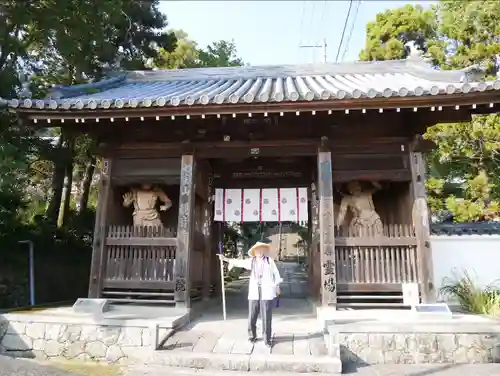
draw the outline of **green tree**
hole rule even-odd
[[[170,52],[162,50],[159,58],[155,60],[156,67],[163,69],[176,69],[189,68],[212,67],[219,67],[240,66],[244,65],[243,60],[237,56],[237,51],[234,42],[221,40],[213,43],[203,49],[199,48],[197,44],[189,38],[187,33],[182,30],[173,31],[177,39],[177,44],[175,49]]]
[[[165,69],[180,69],[195,66],[197,60],[199,56],[197,46],[195,42],[189,39],[187,33],[182,30],[174,30],[173,32],[177,39],[177,43],[175,49],[170,52],[161,48],[160,55],[155,62],[156,66]]]
[[[222,40],[221,41],[217,41],[208,46],[204,49],[198,50],[198,58],[194,66],[199,67],[219,67],[240,66],[244,65],[243,60],[237,56],[237,50],[234,42]]]
[[[464,0],[442,1],[428,9],[417,6],[407,5],[402,8],[389,10],[377,15],[376,21],[368,24],[366,46],[360,53],[361,60],[380,60],[405,58],[407,53],[404,47],[406,43],[413,40],[434,65],[444,70],[465,68],[477,64],[484,70],[486,79],[497,75],[499,67],[497,57],[500,52],[500,9],[497,1],[488,0],[480,2]],[[436,213],[446,209],[453,213],[456,220],[467,221],[491,218],[497,207],[497,201],[500,197],[500,172],[498,154],[500,150],[500,127],[498,115],[488,116],[474,116],[471,122],[456,124],[438,124],[429,128],[425,137],[437,143],[437,148],[428,155],[430,178],[427,185],[430,196],[431,209]],[[473,190],[471,184],[477,186]],[[476,189],[482,184],[482,189]]]
[[[36,57],[33,69],[37,76],[34,82],[41,92],[54,84],[69,84],[82,83],[100,79],[107,71],[125,69],[144,69],[161,56],[162,51],[171,51],[175,48],[176,40],[174,33],[163,31],[167,25],[166,17],[158,9],[158,1],[111,0],[104,3],[93,0],[72,0],[64,6],[59,6],[47,15],[45,22],[53,25],[44,39],[32,46],[31,54]],[[81,212],[86,210],[96,161],[92,154],[93,143],[86,137],[80,137],[63,128],[59,132],[60,141],[49,159],[53,164],[51,197],[46,212],[47,217],[53,222],[59,219],[59,225],[64,224],[68,217],[72,204],[72,189],[73,183],[81,189],[77,210]]]

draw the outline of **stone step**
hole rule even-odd
[[[304,375],[301,373],[297,373],[278,371],[271,372],[261,371],[256,372],[248,371],[232,371],[228,370],[200,369],[185,368],[161,366],[133,366],[124,368],[123,372],[123,376],[181,376],[249,376],[255,374],[262,376],[297,376]],[[328,376],[332,373],[315,373],[315,376]]]
[[[293,355],[263,354],[253,354],[249,355],[239,354],[225,354],[209,353],[177,352],[165,350],[158,350],[147,361],[147,366],[174,367],[193,369],[215,370],[222,371],[227,370],[245,372],[278,372],[301,373],[310,373],[341,374],[342,365],[339,357],[319,356],[298,357]]]

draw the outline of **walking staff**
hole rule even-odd
[[[279,296],[280,292],[279,284],[283,282],[275,262],[270,256],[271,245],[264,243],[258,242],[248,251],[249,259],[231,259],[219,254],[221,260],[228,263],[229,268],[238,267],[250,270],[250,276],[248,296],[249,306],[248,329],[249,341],[253,342],[257,340],[256,325],[257,319],[260,313],[262,324],[262,329],[265,342],[268,347],[272,347],[272,311],[275,304],[275,299]]]

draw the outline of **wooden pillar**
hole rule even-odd
[[[195,163],[193,154],[184,154],[181,159],[180,183],[179,206],[177,237],[178,243],[176,252],[176,256],[174,272],[175,288],[175,297],[176,307],[183,308],[190,308],[190,255],[192,251],[193,235],[193,228],[195,196],[194,178],[195,176]]]
[[[107,212],[109,204],[109,197],[111,193],[111,175],[112,163],[110,159],[103,159],[100,173],[99,194],[95,222],[91,265],[88,298],[99,298],[101,294],[103,280],[105,276],[106,261],[105,246],[106,232],[107,216]]]
[[[429,213],[426,197],[425,180],[426,170],[425,161],[421,152],[415,151],[415,142],[410,145],[410,165],[412,176],[411,188],[412,204],[412,221],[415,228],[417,243],[417,261],[421,295],[423,303],[432,303],[436,301],[436,294],[433,282],[432,253],[430,238]]]
[[[336,282],[336,263],[335,250],[334,219],[332,169],[331,153],[328,148],[326,138],[322,138],[322,144],[318,151],[318,181],[319,211],[320,249],[321,271],[321,302],[323,306],[336,305],[337,301]]]
[[[204,241],[205,246],[203,260],[204,258],[203,267],[203,283],[202,298],[205,302],[210,298],[211,282],[211,269],[213,248],[212,245],[213,244],[212,239],[213,207],[212,198],[213,194],[212,192],[213,180],[212,176],[207,176],[207,199],[204,203],[204,223],[203,227]]]

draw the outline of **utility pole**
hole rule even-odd
[[[299,48],[322,48],[323,50],[323,62],[326,63],[327,61],[327,45],[326,38],[324,38],[323,41],[324,42],[320,45],[300,45]]]

